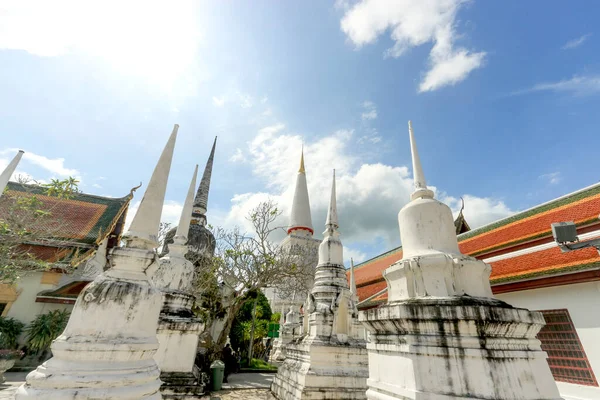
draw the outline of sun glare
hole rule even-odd
[[[196,2],[189,0],[181,0],[170,2],[141,0],[92,2],[76,0],[58,0],[53,2],[20,0],[10,1],[0,6],[0,48],[22,49],[40,56],[55,56],[72,52],[81,52],[100,59],[120,73],[144,78],[167,89],[193,66],[200,39],[199,11]]]

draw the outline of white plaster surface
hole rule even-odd
[[[600,379],[600,314],[598,310],[600,303],[600,284],[595,282],[568,285],[500,294],[495,297],[514,306],[537,310],[567,309],[575,326],[578,335],[597,380]],[[558,389],[565,400],[577,400],[581,399],[592,400],[600,399],[600,388],[596,387],[562,382],[557,382]]]
[[[68,304],[44,303],[35,301],[38,293],[45,290],[52,290],[57,289],[58,285],[44,284],[41,283],[43,272],[33,272],[20,278],[17,282],[17,291],[20,293],[16,300],[11,306],[6,316],[14,318],[28,325],[37,315],[56,310],[63,310],[72,311],[73,305]]]

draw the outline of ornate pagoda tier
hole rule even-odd
[[[409,121],[415,190],[409,203],[398,213],[404,258],[383,271],[388,287],[388,304],[360,313],[360,319],[370,332],[369,355],[369,373],[367,399],[374,400],[411,399],[418,400],[484,399],[507,400],[538,400],[561,399],[536,335],[545,323],[541,313],[516,308],[493,298],[489,281],[491,267],[483,262],[461,254],[458,247],[451,210],[444,204],[434,199],[433,192],[427,188]]]
[[[315,275],[315,284],[309,297],[306,312],[310,313],[307,336],[294,340],[286,346],[286,357],[273,381],[271,390],[276,397],[282,400],[303,399],[364,399],[368,372],[367,355],[363,331],[357,320],[356,304],[350,291],[343,262],[342,245],[339,238],[335,191],[335,175],[324,237],[319,249],[319,260]],[[299,330],[301,324],[299,319],[296,324]]]

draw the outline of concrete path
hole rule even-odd
[[[223,385],[223,390],[211,393],[210,397],[204,397],[201,399],[220,400],[269,400],[274,399],[269,390],[272,380],[275,374],[273,373],[240,373],[238,374],[233,374],[229,376],[229,382]],[[4,384],[0,384],[0,400],[13,400],[17,388],[24,383],[27,372],[9,372],[4,374],[6,381]]]
[[[25,382],[25,378],[28,372],[8,372],[4,374],[6,381],[4,384],[0,384],[0,400],[13,400],[15,395],[16,390]]]
[[[228,379],[228,383],[223,383],[223,390],[240,389],[269,389],[272,381],[275,375],[274,373],[265,373],[257,372],[255,373],[241,373],[233,374],[229,375]]]

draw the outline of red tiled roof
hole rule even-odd
[[[509,247],[528,240],[551,235],[551,223],[563,221],[574,221],[578,226],[597,219],[600,212],[600,185],[596,185],[514,215],[499,221],[468,232],[459,236],[460,249],[464,254],[475,255],[483,254],[492,250]]]
[[[31,253],[42,260],[54,262],[69,254],[74,255],[75,249],[80,248],[79,259],[84,259],[88,253],[94,249],[99,242],[112,233],[118,236],[122,227],[119,222],[123,220],[132,195],[130,194],[122,198],[111,198],[78,193],[67,199],[46,195],[45,188],[38,185],[32,185],[9,182],[5,193],[0,199],[0,217],[9,210],[16,213],[21,212],[12,208],[12,204],[22,198],[30,198],[34,196],[39,202],[38,208],[47,214],[30,220],[28,229],[44,233],[43,239],[31,247]],[[63,243],[59,247],[47,246],[42,243],[49,239]]]
[[[522,279],[542,275],[547,275],[559,270],[564,273],[566,269],[577,269],[577,267],[591,266],[595,265],[600,267],[600,256],[595,248],[589,248],[563,253],[557,246],[549,249],[496,261],[491,263],[492,269],[491,279],[492,284],[510,280],[516,276]]]

